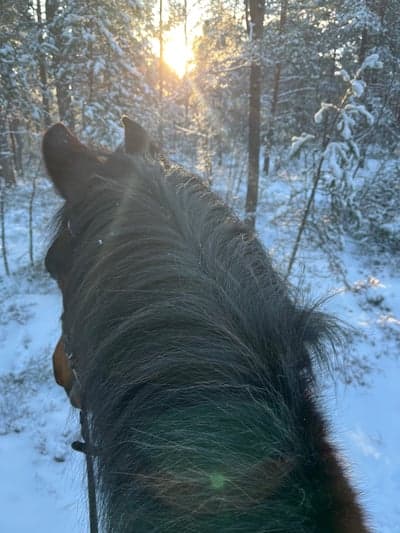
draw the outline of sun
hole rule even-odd
[[[185,43],[185,37],[183,25],[177,26],[164,34],[163,53],[165,63],[181,78],[186,74],[192,65],[193,55],[192,50],[189,44]]]

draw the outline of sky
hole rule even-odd
[[[187,30],[185,39],[185,27],[183,22],[169,30],[164,32],[163,36],[164,58],[166,62],[180,77],[184,76],[186,69],[190,69],[190,63],[193,59],[192,47],[194,38],[200,34],[202,29],[201,14],[201,10],[198,2],[193,2],[189,1],[187,7]],[[163,2],[163,22],[166,23],[170,14],[168,3]],[[155,53],[159,56],[160,50],[159,39],[153,39],[153,46]],[[159,23],[159,5],[154,10],[154,19]]]

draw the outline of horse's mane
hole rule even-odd
[[[74,261],[65,292],[63,326],[79,359],[79,374],[90,414],[93,443],[98,452],[97,465],[105,527],[114,532],[215,532],[219,531],[303,533],[339,531],[330,526],[335,509],[329,495],[329,475],[321,463],[322,447],[327,456],[333,452],[325,441],[325,426],[317,409],[313,364],[327,364],[326,341],[335,343],[336,325],[312,307],[303,304],[271,266],[271,261],[259,241],[201,181],[175,166],[168,169],[142,158],[118,153],[109,155],[89,185],[87,195],[75,206],[62,209],[60,229],[68,222],[72,228]]]

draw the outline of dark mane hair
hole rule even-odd
[[[69,348],[77,359],[77,368],[90,418],[92,439],[95,448],[103,527],[107,531],[120,533],[163,532],[201,532],[366,533],[361,511],[326,434],[326,426],[318,406],[318,390],[313,373],[314,363],[327,364],[324,345],[337,342],[334,322],[289,294],[289,288],[274,269],[261,243],[199,179],[174,166],[168,168],[139,154],[116,153],[102,156],[88,177],[84,192],[63,207],[57,235],[46,259],[47,268],[56,276],[65,275],[63,329]]]

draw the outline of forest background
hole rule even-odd
[[[230,204],[244,185],[242,197],[248,222],[254,224],[260,190],[260,172],[266,184],[300,158],[305,190],[311,197],[296,215],[296,206],[289,206],[289,219],[300,215],[300,237],[305,228],[309,229],[316,188],[324,192],[327,200],[324,216],[329,228],[314,228],[323,242],[337,242],[343,231],[398,249],[398,173],[381,167],[372,183],[366,185],[356,182],[367,158],[379,154],[379,159],[398,157],[400,129],[400,47],[399,6],[397,0],[293,1],[181,0],[171,1],[17,0],[2,0],[0,43],[0,153],[1,217],[3,221],[6,188],[40,174],[40,138],[45,128],[60,119],[84,140],[114,148],[120,139],[120,117],[125,113],[145,126],[169,157],[179,154],[180,159],[210,180],[224,168],[226,196]],[[5,256],[7,245],[2,223],[2,251]]]

